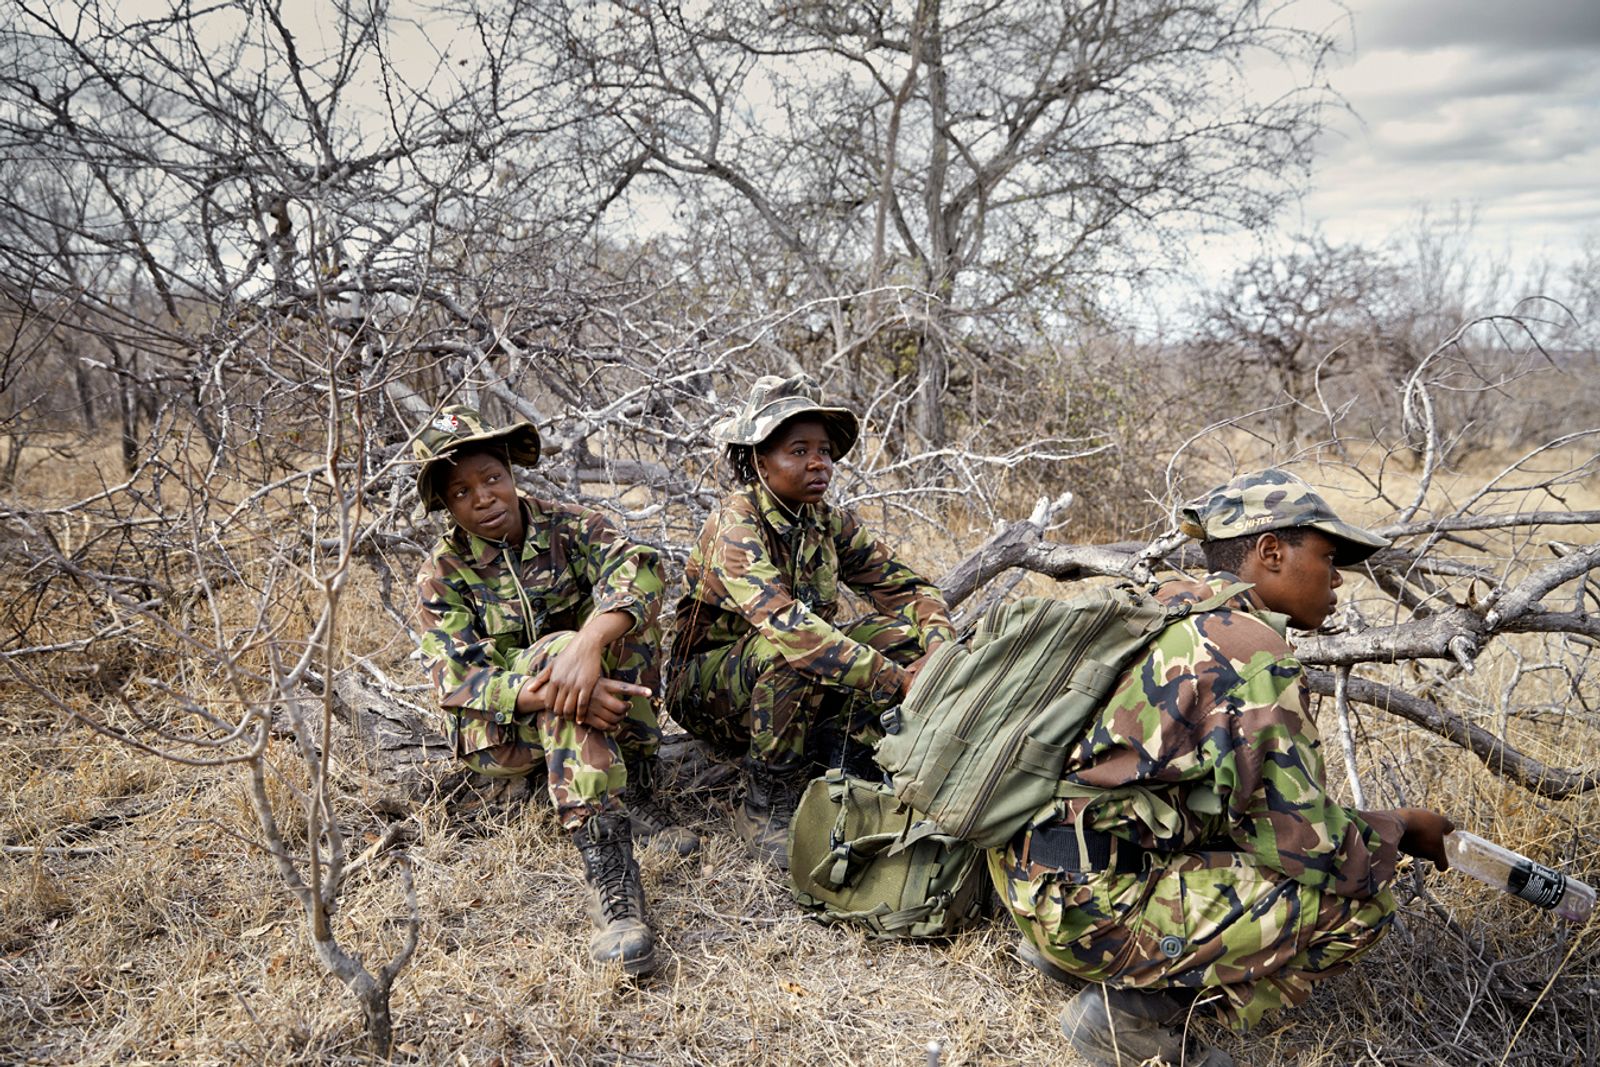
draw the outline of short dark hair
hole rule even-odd
[[[1267,533],[1272,533],[1286,545],[1299,545],[1304,538],[1307,527],[1289,527],[1280,529],[1203,542],[1201,546],[1208,570],[1214,572],[1226,572],[1237,575],[1259,539]]]

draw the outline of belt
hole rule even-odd
[[[1080,851],[1078,828],[1070,824],[1054,823],[1032,830],[1027,862],[1066,871],[1097,872],[1109,870],[1124,874],[1138,873],[1143,871],[1146,848],[1105,832],[1083,827],[1082,835],[1086,853]]]

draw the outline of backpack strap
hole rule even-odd
[[[1236,582],[1228,585],[1209,598],[1196,603],[1179,606],[1185,609],[1176,618],[1218,610],[1229,601],[1254,587],[1254,583]]]
[[[823,777],[827,785],[829,798],[838,808],[838,815],[829,837],[830,848],[809,874],[814,883],[835,890],[843,888],[855,880],[864,868],[882,855],[892,855],[927,837],[938,835],[938,826],[927,819],[908,829],[913,832],[889,831],[846,839],[850,781],[839,768],[830,768]]]
[[[836,891],[848,885],[876,858],[890,849],[900,839],[900,833],[894,832],[867,835],[851,840],[841,840],[843,818],[841,815],[841,825],[830,838],[831,850],[812,868],[811,877],[815,883]]]
[[[833,890],[844,888],[853,882],[865,867],[881,856],[898,854],[920,841],[930,839],[950,847],[959,841],[943,833],[938,824],[930,819],[922,819],[900,831],[888,831],[846,839],[850,781],[839,768],[830,768],[823,777],[827,785],[830,800],[838,806],[839,812],[829,838],[830,848],[809,873],[814,883]],[[921,921],[925,913],[909,917],[908,922]]]
[[[1150,790],[1137,785],[1129,785],[1113,789],[1076,784],[1063,779],[1058,783],[1054,795],[1057,801],[1075,798],[1099,798],[1115,793],[1131,800],[1135,817],[1159,837],[1174,835],[1182,825],[1182,816],[1176,809],[1159,798]],[[1236,582],[1228,585],[1205,600],[1179,605],[1167,618],[1166,625],[1172,625],[1188,617],[1220,609],[1229,601],[1254,587],[1254,583]],[[1221,810],[1220,799],[1213,793],[1208,797],[1199,797],[1192,809],[1205,813],[1208,809]],[[1079,855],[1090,855],[1090,850],[1082,824],[1074,823]],[[1284,616],[1270,612],[1261,612],[1267,622],[1282,635],[1282,627],[1278,622]]]

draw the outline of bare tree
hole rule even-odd
[[[329,772],[335,684],[353,665],[336,637],[353,560],[372,551],[377,522],[392,522],[408,480],[393,467],[409,428],[432,408],[416,398],[460,388],[463,367],[486,372],[506,324],[516,336],[573,302],[548,289],[546,243],[507,207],[544,179],[538,148],[521,151],[515,172],[500,165],[497,152],[560,130],[512,97],[540,93],[537,82],[497,83],[492,51],[465,72],[440,55],[431,73],[391,59],[396,26],[380,11],[343,8],[328,22],[290,25],[280,4],[177,6],[132,23],[99,6],[22,3],[0,12],[0,139],[9,179],[0,190],[0,314],[18,326],[2,376],[11,467],[37,431],[60,430],[75,406],[91,422],[99,388],[117,398],[125,480],[60,506],[3,505],[12,574],[26,594],[4,606],[4,657],[13,677],[40,698],[120,740],[195,766],[235,765],[245,770],[261,834],[252,843],[270,858],[303,910],[318,957],[360,1000],[371,1045],[383,1054],[391,1042],[389,991],[414,950],[420,916],[402,860],[406,935],[386,965],[369,968],[336,931],[335,906],[353,871],[339,792]],[[85,713],[62,679],[112,699]],[[480,279],[499,271],[517,277],[490,299]],[[79,522],[96,531],[84,540],[62,537]]]
[[[1058,322],[1096,309],[1095,291],[1112,279],[1140,276],[1173,225],[1263,225],[1293,186],[1328,98],[1314,83],[1328,40],[1277,25],[1270,10],[1249,3],[954,4],[931,0],[910,5],[715,5],[696,14],[671,6],[554,5],[530,15],[539,48],[576,58],[598,118],[611,127],[618,194],[665,197],[686,214],[683,251],[715,255],[715,272],[773,307],[828,300],[787,340],[818,373],[842,369],[848,384],[877,375],[907,381],[917,433],[933,448],[947,442],[946,395],[954,382],[1010,378],[1007,361],[1027,352],[1010,330],[1034,310]],[[1304,79],[1299,88],[1258,101],[1234,92],[1243,63],[1260,56],[1278,59]]]
[[[329,681],[349,669],[339,642],[342,594],[350,580],[372,477],[360,444],[367,427],[366,394],[337,388],[338,361],[326,368],[328,406],[320,460],[294,482],[229,505],[203,469],[175,459],[160,502],[129,486],[49,512],[5,508],[6,534],[27,559],[27,607],[6,609],[7,645],[1,654],[12,678],[38,700],[118,741],[193,768],[236,766],[244,770],[261,836],[253,845],[270,858],[302,909],[316,954],[362,1005],[370,1046],[383,1056],[392,1042],[389,992],[416,948],[421,919],[406,858],[398,860],[406,912],[403,941],[383,966],[370,969],[336,931],[335,909],[346,882],[382,849],[353,862],[331,769],[334,693]],[[61,670],[40,668],[65,658],[76,670],[114,698],[101,714],[87,714],[68,700]],[[70,552],[51,532],[59,518],[93,523],[102,533]],[[288,538],[272,538],[273,513],[287,503],[312,513]],[[100,663],[180,664],[177,670],[101,672]],[[82,620],[76,635],[59,634],[61,618]],[[286,789],[289,801],[275,799],[271,781]],[[282,764],[280,739],[287,741],[290,763]],[[42,627],[53,618],[54,640]]]
[[[1198,349],[1227,381],[1229,368],[1246,361],[1259,364],[1278,391],[1273,403],[1278,441],[1291,449],[1299,440],[1303,414],[1317,389],[1324,388],[1335,374],[1355,365],[1384,383],[1393,376],[1379,368],[1394,361],[1385,332],[1393,317],[1386,306],[1399,289],[1400,273],[1382,254],[1356,245],[1336,245],[1317,234],[1301,238],[1284,254],[1262,253],[1234,272],[1227,284],[1208,298]]]

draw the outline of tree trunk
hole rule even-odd
[[[914,428],[926,447],[932,449],[942,448],[947,443],[947,430],[943,406],[943,396],[948,374],[948,360],[942,341],[925,337],[920,347],[917,366],[917,383],[913,408]]]
[[[92,382],[89,373],[89,368],[70,350],[66,353],[72,362],[75,385],[85,430],[92,434],[99,429]]]

